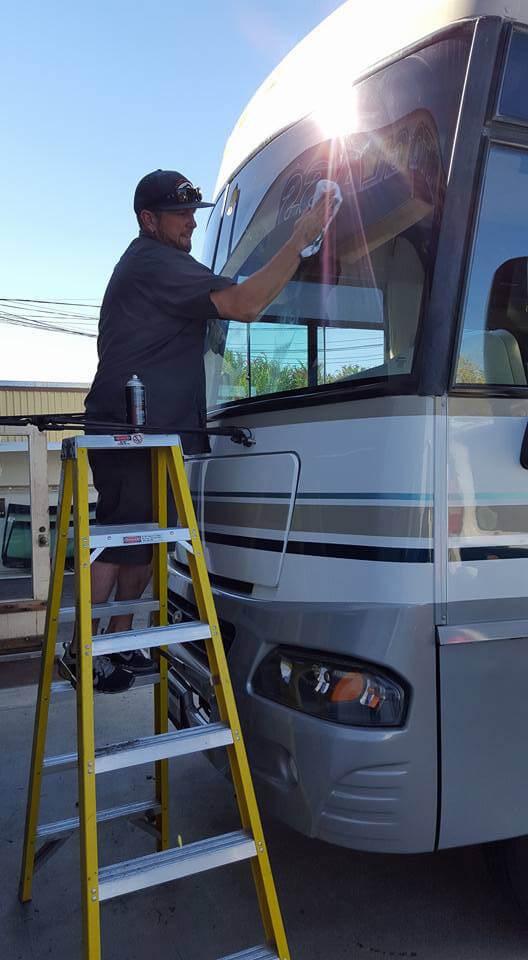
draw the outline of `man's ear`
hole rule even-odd
[[[151,211],[147,210],[142,210],[139,215],[142,227],[146,232],[151,234],[155,234],[156,230],[156,219],[154,215]]]

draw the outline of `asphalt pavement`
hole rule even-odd
[[[359,853],[308,839],[264,815],[264,828],[293,960],[372,960],[376,958],[419,958],[423,960],[524,960],[528,952],[528,924],[494,884],[487,871],[481,849],[473,847],[433,854],[398,856]],[[54,958],[81,959],[78,834],[74,835],[35,876],[32,903],[21,907],[17,895],[36,689],[33,664],[25,673],[20,666],[1,666],[4,684],[0,692],[1,767],[0,772],[0,919],[2,960],[48,960]],[[103,960],[213,960],[263,941],[249,865],[241,863],[111,900],[101,905]],[[170,762],[172,842],[179,832],[186,843],[240,828],[232,787],[200,754]],[[152,689],[144,687],[121,695],[96,697],[97,744],[152,733]],[[154,839],[126,820],[99,827],[99,856],[101,865],[154,851]],[[102,807],[152,796],[152,769],[149,765],[99,777],[98,802]],[[75,771],[43,778],[42,821],[74,815],[77,786]],[[75,703],[73,697],[63,697],[52,703],[48,753],[62,753],[74,747]]]

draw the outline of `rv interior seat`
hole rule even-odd
[[[514,335],[509,331],[501,329],[496,330],[474,331],[469,330],[464,332],[460,350],[460,356],[465,358],[481,370],[487,383],[494,384],[527,386],[527,381],[518,342]]]
[[[415,340],[419,321],[424,279],[424,268],[413,245],[404,237],[397,237],[386,245],[390,251],[387,266],[386,291],[386,309],[388,332],[388,345],[390,353],[388,367],[391,374],[411,372]]]
[[[410,373],[412,368],[415,340],[419,320],[424,280],[424,269],[413,245],[403,235],[394,238],[375,251],[370,260],[376,263],[375,275],[382,281],[385,292],[385,316],[386,320],[385,349],[390,354],[386,362],[368,369],[368,376],[375,377]],[[364,371],[346,379],[353,379],[358,376],[366,376]]]

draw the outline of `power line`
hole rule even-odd
[[[99,311],[99,303],[95,299],[85,298],[77,301],[32,299],[24,298],[0,298],[0,323],[45,331],[66,333],[73,335],[95,338],[97,334],[98,315],[94,315],[94,311]],[[63,310],[68,306],[75,307],[86,312],[78,312]]]
[[[76,301],[52,300],[24,299],[26,298],[0,298],[0,302],[21,303],[57,304],[63,305],[82,306],[80,305],[95,306],[100,306],[99,301],[95,298],[82,298]],[[82,301],[88,301],[85,305]]]
[[[68,328],[64,326],[47,322],[36,322],[30,318],[22,317],[15,317],[8,314],[4,314],[0,312],[0,323],[10,324],[9,325],[54,332],[68,333],[74,335],[95,338],[98,334],[85,331]]]

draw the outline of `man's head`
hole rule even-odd
[[[197,208],[214,206],[210,203],[203,202],[200,190],[192,185],[190,181],[181,174],[175,171],[158,170],[146,175],[138,184],[134,196],[134,209],[141,229],[149,235],[155,237],[161,242],[174,246],[186,252],[190,252],[192,243],[192,234],[196,226],[194,213]]]

